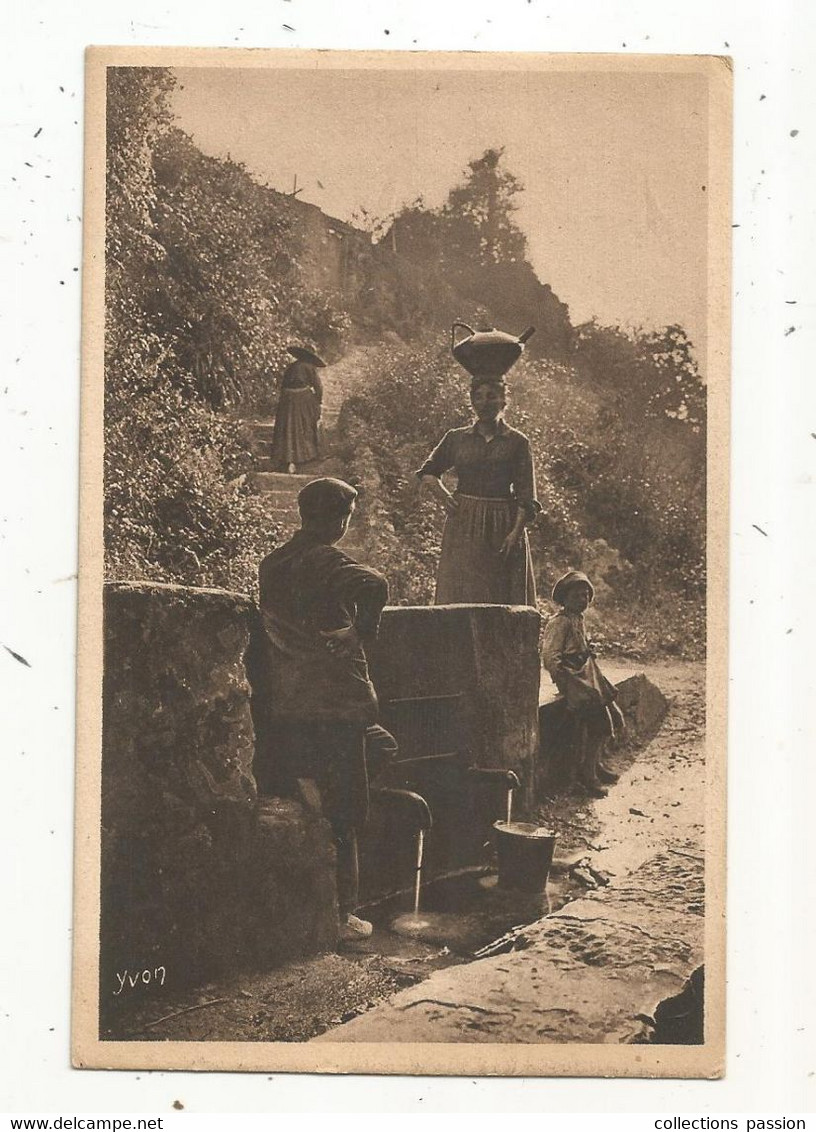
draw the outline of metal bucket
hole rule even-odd
[[[498,862],[498,884],[503,888],[539,893],[545,890],[553,858],[557,835],[531,823],[495,821]]]

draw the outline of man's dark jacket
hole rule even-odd
[[[364,644],[376,638],[381,612],[388,599],[387,580],[378,572],[356,562],[336,546],[325,544],[301,529],[283,546],[270,553],[259,566],[260,606],[266,636],[271,715],[290,719],[342,721],[369,724],[377,720],[377,697],[369,676]],[[321,631],[341,629],[353,625],[361,643],[351,656],[331,655]]]

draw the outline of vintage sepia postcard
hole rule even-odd
[[[731,60],[721,57],[98,48],[87,57],[80,602],[73,1046],[76,1067],[416,1074],[718,1077],[724,1068],[725,830],[731,126]]]

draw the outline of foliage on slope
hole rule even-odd
[[[253,590],[257,561],[279,535],[262,499],[250,493],[243,476],[251,461],[238,417],[239,410],[269,408],[274,379],[285,363],[287,341],[306,341],[321,349],[339,349],[349,319],[326,295],[302,287],[298,272],[298,247],[279,195],[257,184],[238,164],[204,156],[183,133],[173,128],[168,98],[175,82],[167,70],[155,68],[115,68],[108,75],[105,390],[105,534],[107,574],[113,578],[138,577]]]

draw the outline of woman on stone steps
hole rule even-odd
[[[327,364],[313,351],[299,346],[290,346],[287,351],[296,359],[285,370],[280,382],[280,395],[276,413],[271,455],[274,469],[294,473],[300,465],[319,459],[319,425],[322,408],[323,389],[318,370]]]

